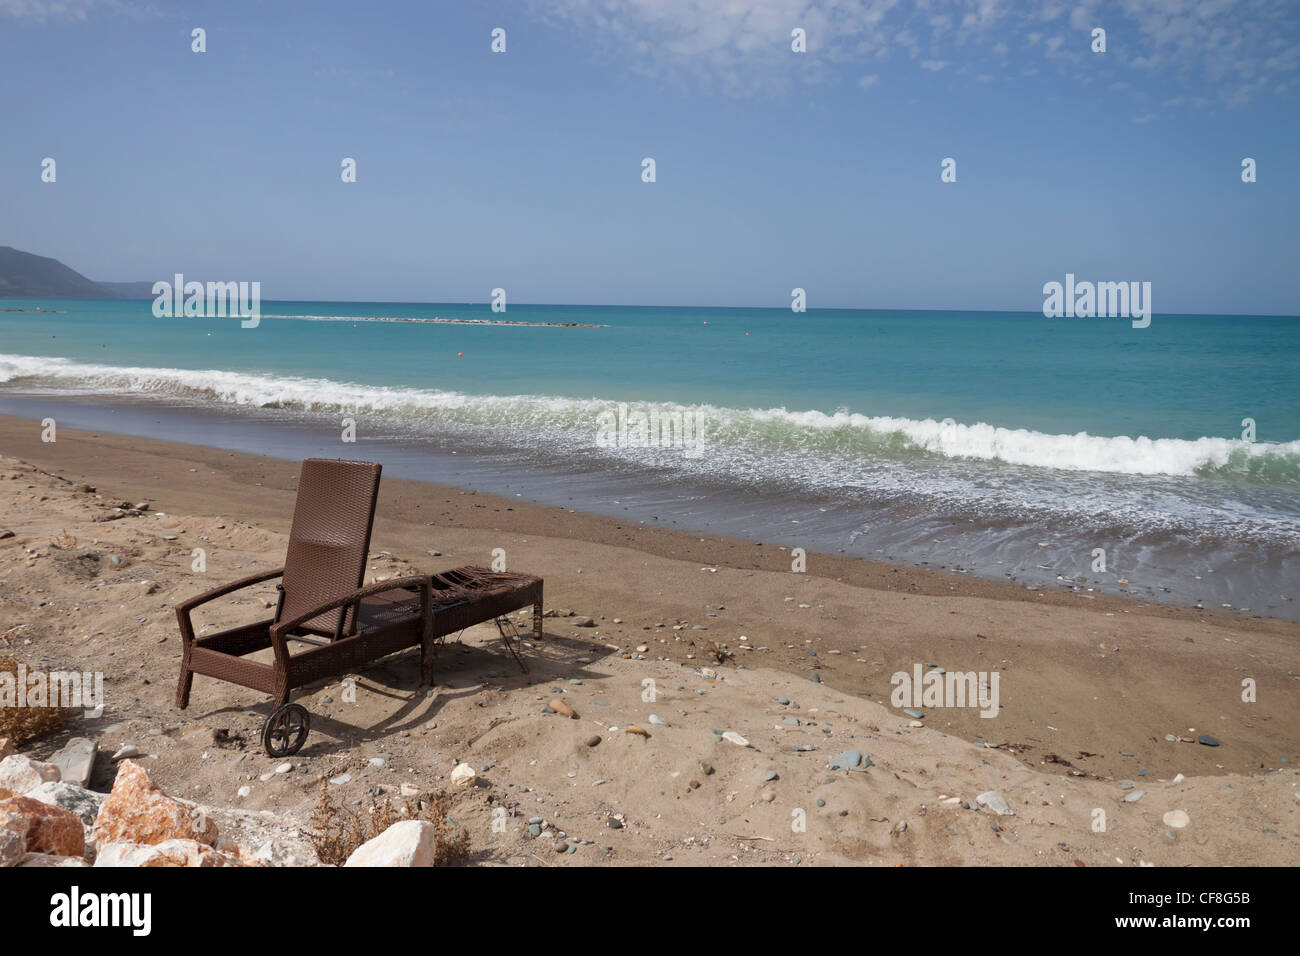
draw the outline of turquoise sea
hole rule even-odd
[[[455,450],[460,482],[580,507],[768,541],[949,567],[1051,587],[1129,591],[1158,599],[1295,617],[1293,595],[1300,581],[1300,321],[1292,317],[1156,315],[1145,330],[1115,318],[1051,319],[1032,313],[744,309],[513,305],[497,314],[485,304],[262,302],[260,325],[246,330],[236,318],[154,318],[150,301],[7,300],[2,307],[54,312],[0,312],[0,412],[34,414],[51,401],[92,427],[110,427],[95,410],[128,406],[158,409],[153,425],[119,421],[154,435],[293,457],[299,447],[284,436],[312,434],[328,443],[344,417],[355,419],[358,445],[413,477],[454,480],[444,461]],[[697,446],[638,440],[640,422],[698,424]],[[587,325],[582,327],[380,321],[433,318]],[[610,443],[609,415],[634,426]],[[1108,571],[1094,572],[1094,548],[1107,549]],[[339,444],[336,455],[365,456]]]

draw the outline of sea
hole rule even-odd
[[[488,303],[264,302],[255,328],[234,317],[155,317],[152,301],[3,299],[0,314],[0,413],[43,421],[292,459],[317,455],[382,461],[386,474],[471,488],[633,521],[805,550],[811,575],[818,553],[845,554],[1073,592],[1083,602],[1103,592],[1241,614],[1300,619],[1300,318],[1275,316],[1155,315],[1146,329],[1118,318],[1045,318],[1042,313],[526,305],[494,311]]]

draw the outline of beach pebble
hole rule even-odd
[[[1190,817],[1186,812],[1180,809],[1167,811],[1162,818],[1165,825],[1175,829],[1185,828],[1190,822]]]
[[[283,762],[275,768],[275,774],[284,774],[290,772],[293,768],[292,763],[288,762]]]
[[[596,747],[602,742],[602,738],[598,735],[593,735],[585,741],[587,747]]]
[[[1197,738],[1198,743],[1212,747],[1218,747],[1220,744],[1218,740],[1212,736],[1207,734],[1200,734]]]
[[[138,747],[134,745],[124,745],[115,752],[111,759],[114,761],[119,761],[125,759],[137,757],[141,754]]]
[[[749,747],[749,741],[744,737],[733,731],[727,731],[721,734],[721,738],[738,746],[745,747]]]
[[[329,783],[335,785],[343,785],[351,781],[352,778],[350,773],[343,773],[329,780]]]
[[[1125,802],[1132,803],[1136,802],[1142,798],[1145,792],[1142,790],[1138,789],[1130,792],[1123,798]]]
[[[475,782],[477,774],[473,767],[467,763],[461,762],[453,770],[450,775],[450,781],[453,786],[459,788],[467,788],[473,786]]]
[[[924,718],[924,713],[920,710],[909,708],[904,708],[903,713],[907,716],[919,720]]]
[[[1013,815],[1006,800],[1001,794],[995,791],[987,791],[977,796],[976,800],[977,804],[983,806],[999,815]]]
[[[861,772],[874,765],[869,756],[855,750],[846,750],[835,756],[830,763],[831,769],[838,769]]]
[[[653,725],[666,727],[669,726],[668,722],[661,717],[655,714],[651,714],[649,717],[649,722]]]

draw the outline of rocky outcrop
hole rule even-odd
[[[14,794],[23,795],[45,782],[57,782],[62,778],[59,768],[53,764],[34,760],[23,755],[13,754],[0,761],[0,789],[6,790]]]
[[[219,831],[215,822],[199,805],[168,796],[152,782],[143,768],[129,759],[123,761],[111,792],[98,813],[93,828],[94,845],[101,847],[114,843],[157,845],[170,840],[190,840],[210,846],[216,843]]]
[[[84,826],[78,817],[64,809],[24,796],[14,796],[0,802],[0,815],[25,817],[27,825],[24,837],[24,851],[30,853],[41,853],[58,856],[83,856],[85,851],[85,835]]]
[[[86,827],[93,826],[107,795],[65,782],[45,782],[25,795],[31,798],[64,809],[78,816]]]
[[[26,852],[25,843],[29,825],[28,819],[22,814],[10,811],[0,811],[0,868],[14,866],[18,864]]]
[[[94,867],[234,867],[246,865],[237,858],[221,852],[209,845],[190,839],[170,839],[151,845],[123,842],[114,842],[99,847]]]

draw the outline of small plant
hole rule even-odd
[[[396,822],[410,819],[430,822],[434,829],[436,866],[448,866],[461,861],[471,852],[468,830],[454,826],[449,817],[451,798],[440,792],[413,805],[410,801],[404,801],[395,808],[387,797],[382,803],[372,799],[367,812],[359,814],[344,807],[335,807],[330,800],[327,781],[322,777],[319,799],[311,817],[312,832],[310,838],[320,860],[329,865],[342,866],[355,850],[367,841],[380,835]]]
[[[56,731],[63,726],[65,714],[63,710],[55,706],[17,706],[15,702],[6,706],[0,705],[0,737],[8,737],[15,746],[39,738]],[[0,677],[0,685],[10,683],[12,687],[17,687],[20,662],[12,657],[0,656],[0,674],[9,674],[9,678]],[[28,667],[28,674],[33,671]]]

